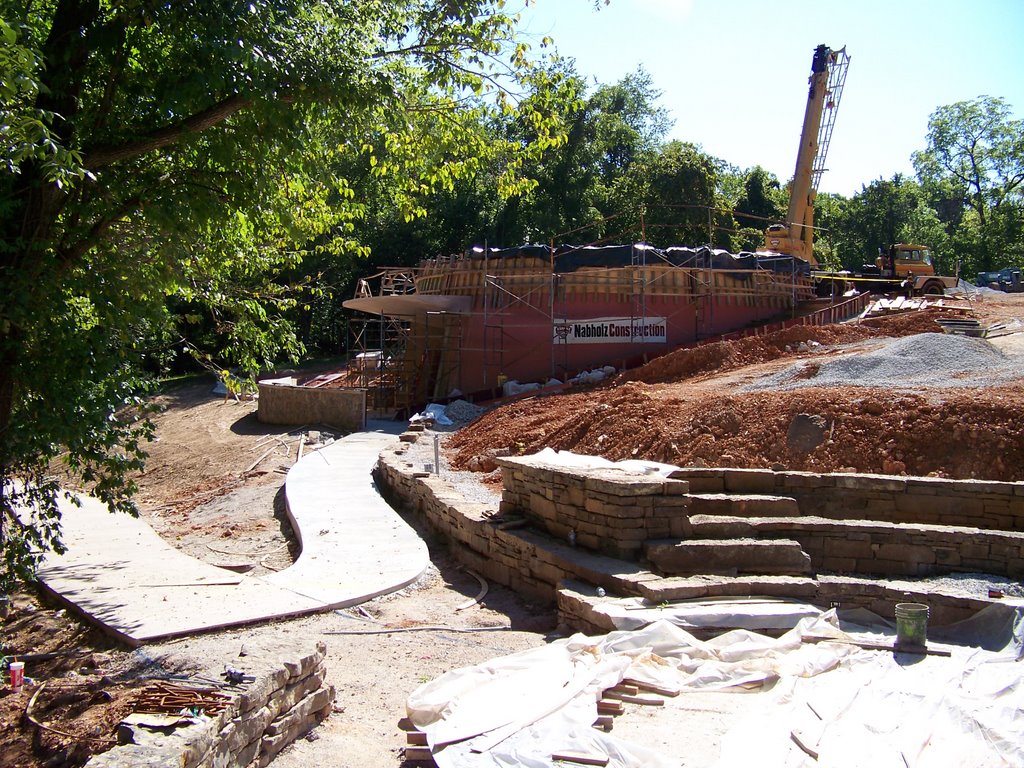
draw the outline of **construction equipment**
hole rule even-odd
[[[959,278],[936,275],[930,251],[926,246],[902,243],[891,245],[887,252],[880,254],[874,265],[865,265],[858,271],[821,271],[813,249],[814,221],[814,203],[846,78],[850,59],[845,49],[835,50],[819,44],[813,55],[808,95],[786,222],[772,225],[765,232],[765,250],[799,258],[809,263],[819,296],[844,294],[852,287],[861,292],[883,293],[902,292],[907,295],[942,295],[946,288],[956,287]]]
[[[802,259],[815,268],[819,265],[813,253],[813,219],[814,203],[834,125],[850,59],[844,48],[834,51],[824,45],[819,45],[814,52],[806,107],[787,215],[786,224],[771,225],[765,232],[764,250],[788,255]]]
[[[886,252],[881,250],[873,265],[864,264],[858,272],[821,272],[814,275],[826,285],[828,280],[838,284],[842,287],[851,287],[874,293],[902,292],[906,295],[943,295],[946,289],[956,287],[958,280],[957,276],[944,276],[936,274],[930,250],[926,245],[899,243],[890,246]]]

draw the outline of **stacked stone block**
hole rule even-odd
[[[502,469],[503,485],[501,513],[522,513],[555,538],[574,541],[576,545],[614,557],[630,560],[639,560],[645,541],[654,538],[685,537],[689,535],[689,486],[685,481],[668,479],[657,476],[631,474],[611,469],[581,471],[539,463],[530,457],[497,459]]]
[[[1024,578],[1024,533],[1012,531],[995,531],[957,526],[916,525],[864,520],[834,520],[817,517],[777,518],[737,518],[725,516],[694,516],[691,521],[694,536],[713,540],[741,537],[773,540],[779,538],[796,540],[809,556],[815,570],[887,576],[927,576],[952,572],[980,572],[1015,578]]]
[[[803,515],[837,519],[873,520],[909,524],[958,526],[997,531],[1024,531],[1024,483],[945,479],[941,478],[843,474],[819,474],[803,472],[778,472],[754,469],[688,469],[676,471],[672,476],[689,482],[692,493],[733,494],[774,494],[795,498]]]
[[[143,765],[152,768],[242,768],[248,766],[263,768],[285,747],[308,732],[330,714],[335,695],[335,688],[325,683],[326,669],[325,664],[326,646],[319,642],[314,652],[281,659],[279,654],[270,655],[253,650],[244,659],[247,670],[259,671],[255,681],[236,691],[226,687],[223,692],[233,695],[230,704],[223,712],[207,720],[167,733],[150,731],[141,726],[122,727],[122,737],[131,741],[90,759],[85,768],[130,768]]]

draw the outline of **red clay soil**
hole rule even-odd
[[[117,724],[133,710],[135,681],[132,656],[61,610],[44,606],[26,593],[15,595],[15,613],[3,623],[3,653],[26,660],[26,675],[37,681],[16,693],[4,684],[0,688],[0,768],[26,768],[36,766],[71,768],[83,765],[91,755],[109,749],[116,741]]]
[[[931,388],[912,393],[855,386],[748,392],[736,391],[737,375],[723,376],[722,372],[796,356],[795,345],[812,340],[825,345],[858,341],[878,336],[903,336],[938,329],[929,313],[918,312],[858,325],[790,328],[767,336],[715,343],[671,353],[606,385],[586,391],[512,403],[492,411],[454,435],[448,443],[449,457],[456,468],[466,468],[471,459],[505,448],[513,455],[533,453],[546,447],[620,460],[638,458],[685,466],[723,466],[823,472],[841,471],[1014,481],[1024,480],[1024,387],[1017,385],[975,389]],[[810,452],[789,448],[786,432],[799,414],[815,416],[826,432],[823,442]]]
[[[813,341],[825,345],[843,344],[879,337],[898,337],[941,330],[932,312],[913,312],[905,314],[865,321],[861,323],[827,326],[796,326],[763,336],[756,336],[735,340],[714,342],[679,350],[660,357],[639,368],[623,373],[618,381],[642,381],[648,383],[671,382],[705,373],[717,373],[784,357],[798,344]]]

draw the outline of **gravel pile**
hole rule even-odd
[[[848,385],[890,388],[900,388],[920,386],[943,387],[984,387],[1021,376],[1021,361],[1006,356],[983,339],[957,335],[926,333],[907,337],[880,340],[878,350],[821,361],[802,361],[780,372],[745,387],[746,391],[771,390],[787,390],[805,387],[838,386]]]
[[[954,573],[943,576],[930,577],[921,581],[925,584],[948,591],[978,597],[988,597],[991,590],[995,590],[1007,597],[1018,598],[1024,597],[1024,584],[1012,579],[981,573]]]
[[[481,473],[453,470],[444,454],[444,445],[451,435],[451,431],[457,429],[457,425],[433,430],[429,429],[422,433],[418,441],[409,445],[404,457],[414,465],[417,470],[423,470],[427,465],[434,466],[434,436],[438,435],[440,448],[440,477],[451,485],[464,500],[478,503],[493,504],[496,511],[501,499],[500,485],[483,485]]]
[[[457,424],[461,425],[470,423],[476,419],[486,411],[486,409],[463,400],[457,400],[448,405],[445,412],[448,418]]]

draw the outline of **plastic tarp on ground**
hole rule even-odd
[[[601,457],[574,453],[570,451],[560,451],[547,447],[529,457],[552,466],[580,469],[614,469],[633,474],[657,474],[667,478],[672,472],[679,470],[678,466],[643,460],[624,460],[616,462]]]
[[[797,625],[801,619],[820,615],[820,609],[804,601],[774,597],[726,597],[686,600],[664,605],[653,605],[638,597],[611,599],[592,605],[593,613],[605,616],[612,626],[620,630],[637,630],[657,620],[666,620],[678,627],[688,630],[728,628],[768,631],[787,630]],[[712,583],[716,577],[708,577]]]
[[[947,635],[977,641],[974,647],[946,645],[951,657],[913,655],[863,649],[849,641],[892,642],[891,628],[872,614],[861,612],[840,627],[834,610],[806,619],[779,639],[737,629],[705,642],[662,620],[637,631],[621,631],[594,638],[579,635],[473,667],[452,671],[416,690],[407,701],[409,719],[426,734],[439,768],[554,766],[553,754],[569,753],[607,757],[610,768],[678,766],[680,757],[629,743],[593,728],[601,692],[628,677],[683,692],[663,707],[667,730],[675,719],[686,717],[686,691],[727,690],[761,684],[768,688],[760,715],[739,722],[722,743],[720,766],[899,766],[906,768],[941,766],[1024,766],[1024,664],[1020,664],[1024,607],[993,606]],[[808,637],[833,639],[806,643]],[[981,648],[1003,643],[999,650]]]

